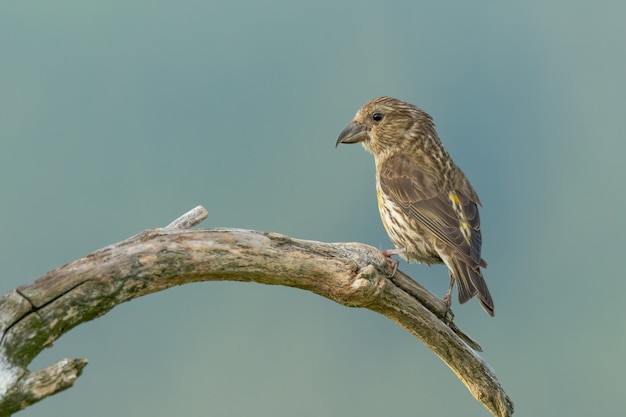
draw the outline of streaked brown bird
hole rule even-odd
[[[439,139],[431,116],[414,105],[389,97],[379,97],[368,102],[359,109],[354,118],[339,135],[336,146],[342,143],[361,143],[375,158],[378,205],[383,224],[396,250],[383,251],[387,256],[398,254],[408,262],[414,261],[429,264],[444,264],[448,267],[450,276],[450,288],[444,299],[450,306],[453,286],[457,282],[459,303],[463,304],[476,295],[486,312],[494,316],[494,303],[479,268],[488,266],[481,256],[482,241],[478,208],[481,203],[475,191],[463,172],[452,160]]]

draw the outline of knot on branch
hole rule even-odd
[[[389,284],[386,276],[382,274],[374,265],[367,265],[358,271],[351,281],[349,286],[342,293],[339,301],[344,305],[352,307],[366,307],[375,303],[385,286]]]

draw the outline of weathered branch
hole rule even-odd
[[[30,285],[20,287],[0,297],[0,416],[7,416],[44,398],[71,386],[87,363],[85,359],[64,360],[37,372],[28,371],[27,366],[42,350],[76,325],[103,315],[120,303],[174,286],[192,282],[232,280],[296,287],[313,292],[347,306],[367,308],[384,315],[416,336],[450,367],[479,401],[496,416],[510,416],[513,412],[513,405],[490,368],[475,352],[481,348],[452,324],[451,314],[441,300],[399,271],[389,280],[392,269],[379,250],[366,245],[354,243],[326,243],[294,239],[279,234],[235,229],[184,230],[197,224],[206,217],[206,211],[199,206],[163,229],[148,230],[119,243],[105,247],[78,260],[51,271]]]

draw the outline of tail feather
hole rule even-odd
[[[486,312],[494,317],[494,303],[479,267],[473,267],[460,260],[456,259],[451,261],[448,265],[457,284],[459,304],[463,304],[476,295],[481,305]]]

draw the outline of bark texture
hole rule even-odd
[[[0,297],[0,417],[7,416],[44,398],[72,386],[87,363],[87,359],[64,359],[42,370],[28,371],[28,364],[47,346],[75,326],[103,315],[120,303],[178,285],[202,281],[242,281],[294,287],[310,291],[346,306],[367,308],[387,317],[417,337],[448,365],[467,387],[474,397],[496,416],[510,416],[513,412],[513,404],[499,383],[493,371],[476,352],[482,349],[454,325],[452,315],[442,301],[400,271],[390,278],[393,268],[377,248],[357,243],[327,243],[295,239],[279,234],[237,229],[186,230],[206,218],[206,211],[198,206],[165,228],[147,230],[126,240],[106,247],[48,273],[30,285],[22,286]]]

